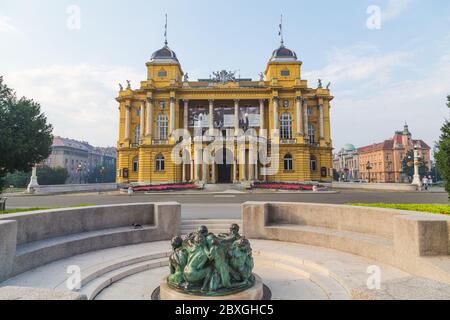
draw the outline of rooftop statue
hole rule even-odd
[[[187,294],[207,296],[222,296],[239,292],[247,289],[253,286],[254,282],[254,277],[252,273],[254,266],[250,242],[239,234],[239,225],[233,224],[230,228],[230,233],[215,235],[209,232],[205,226],[200,227],[199,230],[188,235],[183,239],[180,237],[175,237],[172,241],[172,245],[173,251],[169,259],[170,273],[168,280],[169,287]]]
[[[213,76],[211,81],[224,83],[229,82],[234,82],[236,81],[235,72],[223,70],[221,71],[213,72],[212,74]]]

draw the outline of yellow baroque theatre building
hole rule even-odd
[[[222,71],[213,73],[209,78],[190,81],[188,75],[184,74],[177,56],[168,46],[166,41],[164,47],[154,52],[147,65],[147,80],[141,82],[139,89],[132,90],[129,82],[126,88],[121,87],[118,98],[120,115],[119,136],[117,146],[117,183],[142,185],[189,182],[212,184],[217,183],[249,183],[257,181],[278,182],[293,182],[332,181],[332,142],[330,134],[330,102],[334,97],[330,95],[329,86],[325,89],[319,79],[317,88],[310,88],[307,81],[301,78],[301,62],[294,51],[287,48],[282,41],[280,47],[275,50],[259,80],[236,78],[232,72]],[[266,156],[263,160],[262,153],[251,150],[249,141],[246,137],[249,131],[264,138],[259,141],[267,141]],[[206,152],[211,156],[205,161]]]

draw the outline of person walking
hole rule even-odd
[[[425,191],[428,191],[428,185],[429,181],[427,176],[424,176],[422,180],[423,187]]]
[[[431,175],[428,177],[429,182],[428,180],[428,183],[429,187],[431,190],[433,183],[433,179]]]

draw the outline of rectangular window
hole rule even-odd
[[[282,70],[281,72],[281,76],[287,77],[290,76],[290,71],[288,70]]]
[[[159,71],[158,73],[158,77],[167,77],[167,71]]]

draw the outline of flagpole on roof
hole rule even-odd
[[[284,43],[283,30],[283,14],[281,14],[281,16],[279,28],[279,35],[281,38],[281,44],[283,47]]]
[[[168,27],[167,22],[167,12],[165,15],[165,32],[164,34],[165,42],[164,42],[166,46],[168,45],[167,36],[167,25]]]

